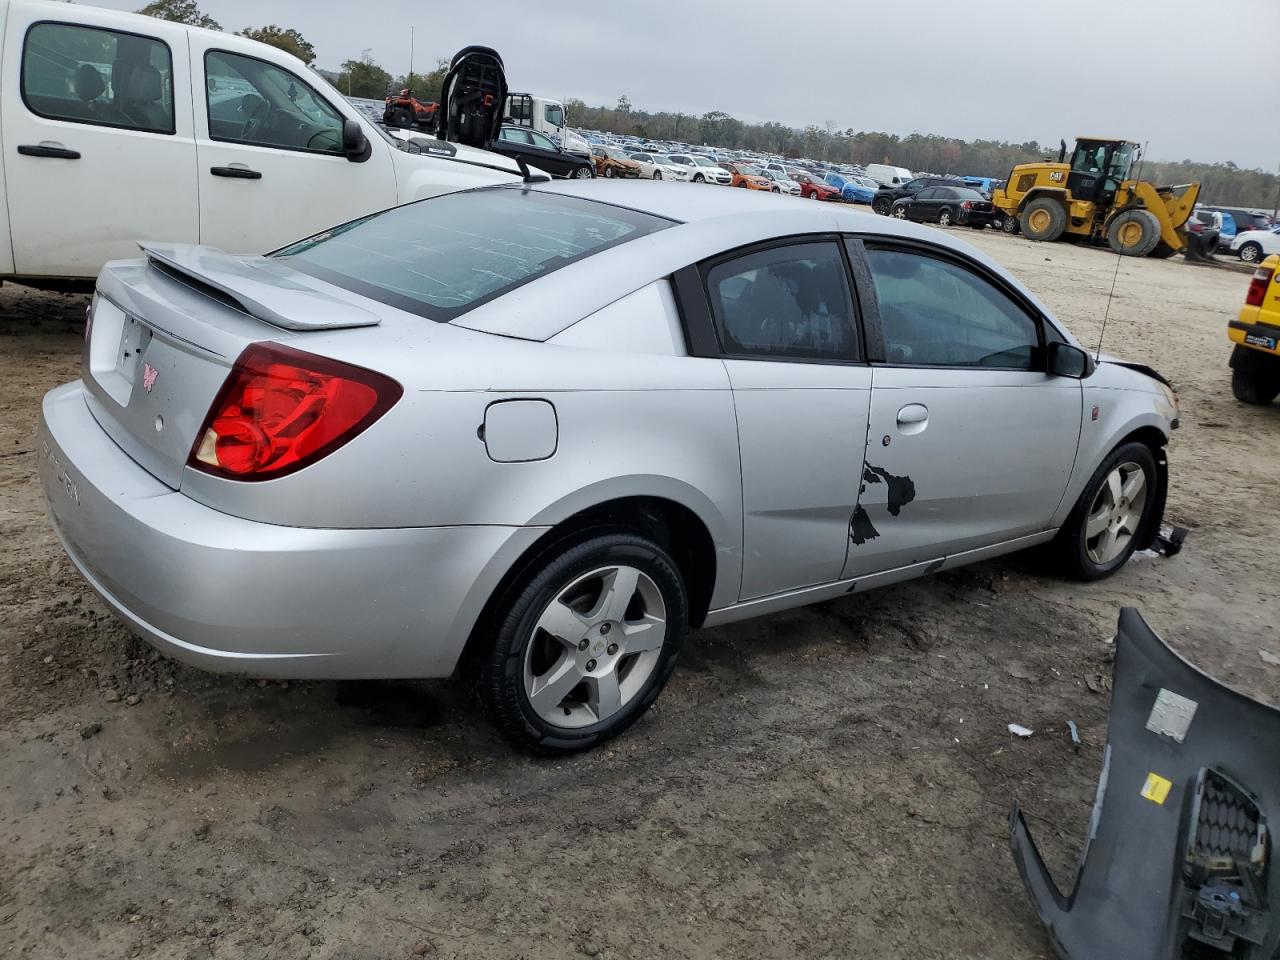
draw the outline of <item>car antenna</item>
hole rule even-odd
[[[522,176],[523,182],[527,183],[531,183],[535,182],[532,174],[525,160],[521,157],[517,156],[515,160]]]
[[[1111,286],[1108,294],[1108,298],[1100,331],[1098,343],[1095,352],[1095,362],[1100,362],[1101,349],[1118,276],[1118,273],[1124,254],[1117,251],[1116,266]],[[1134,178],[1135,182],[1140,182],[1142,170],[1149,142],[1148,140],[1143,146],[1139,156],[1138,170]]]

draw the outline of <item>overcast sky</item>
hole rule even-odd
[[[319,67],[334,68],[368,48],[374,60],[396,75],[409,69],[409,25],[415,26],[415,70],[474,42],[494,46],[503,56],[512,89],[559,98],[577,96],[592,104],[612,104],[625,93],[637,108],[699,114],[718,108],[744,120],[884,131],[1051,143],[1081,135],[1124,137],[1148,143],[1151,159],[1225,161],[1272,170],[1280,166],[1280,104],[1266,97],[1280,78],[1275,42],[1280,32],[1280,0],[953,0],[785,2],[775,0],[635,0],[625,3],[547,3],[534,0],[380,0],[358,3],[324,0],[200,0],[200,7],[229,31],[271,23],[298,29],[315,47]],[[135,10],[144,0],[95,0],[102,6]]]

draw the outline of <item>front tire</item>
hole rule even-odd
[[[892,208],[892,217],[898,219],[907,219],[905,207],[899,205]]]
[[[604,177],[612,179],[615,175],[614,168],[611,166],[606,166],[604,170]]]
[[[1139,543],[1147,537],[1158,497],[1156,493],[1157,472],[1154,454],[1146,444],[1131,441],[1113,450],[1096,470],[1059,533],[1056,542],[1066,574],[1081,581],[1096,581],[1111,575],[1127,561]]]
[[[466,666],[469,681],[484,711],[503,735],[520,748],[545,756],[588,749],[622,732],[640,716],[658,696],[673,671],[687,627],[687,593],[675,562],[659,544],[633,533],[594,531],[556,547],[508,591],[488,625],[494,630],[489,644]]]
[[[1017,217],[1006,215],[1002,220],[1000,224],[1000,229],[1005,233],[1011,235],[1016,235],[1019,231],[1019,225]]]
[[[892,204],[890,200],[886,197],[873,198],[872,205],[873,212],[883,216],[887,216],[891,213]]]
[[[1107,237],[1110,248],[1118,254],[1129,256],[1147,256],[1155,249],[1161,238],[1160,224],[1156,216],[1147,210],[1133,209],[1124,211],[1113,218],[1107,228]]]
[[[1240,259],[1244,262],[1249,263],[1255,263],[1262,259],[1262,248],[1260,244],[1256,242],[1250,241],[1242,245],[1238,251]]]
[[[662,180],[663,178],[661,170],[655,170],[652,179],[655,180]]]
[[[705,183],[705,178],[700,174],[696,174],[693,178],[693,183]]]

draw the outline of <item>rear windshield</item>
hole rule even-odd
[[[360,219],[284,248],[274,254],[302,272],[383,303],[444,323],[513,289],[585,257],[673,224],[667,219],[603,203],[512,187],[501,187],[459,192],[405,205]]]

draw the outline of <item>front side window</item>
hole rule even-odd
[[[564,108],[558,104],[546,105],[544,109],[544,119],[550,125],[558,128],[565,126],[565,121]]]
[[[823,242],[793,244],[748,254],[713,266],[705,273],[712,311],[722,349],[729,355],[788,359],[857,360],[858,352],[853,310],[844,262],[836,243]]]
[[[265,61],[224,51],[210,51],[205,55],[206,93],[210,137],[215,140],[258,146],[341,155],[343,117],[305,82],[288,71]]]
[[[21,93],[28,107],[37,115],[51,119],[167,134],[175,132],[172,62],[168,46],[159,40],[139,35],[76,25],[44,22],[33,25],[27,32],[22,55]]]
[[[927,188],[917,192],[914,199],[923,201],[936,198],[939,191],[935,188]]]
[[[558,149],[555,143],[551,139],[544,135],[535,131],[527,131],[531,144],[545,150],[555,151]]]
[[[669,226],[669,220],[604,203],[516,188],[489,188],[439,196],[387,210],[331,230],[277,251],[274,255],[293,268],[378,301],[443,323],[515,288],[586,257]]]
[[[867,257],[879,302],[887,362],[897,365],[948,366],[1032,370],[1040,343],[1037,323],[1026,311],[988,280],[949,261],[905,250],[869,247]]]

